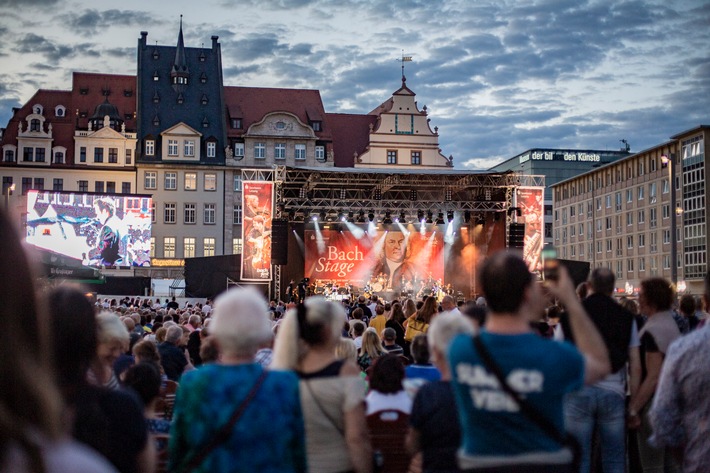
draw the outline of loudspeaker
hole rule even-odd
[[[287,265],[288,243],[288,219],[273,219],[271,228],[272,232],[271,263],[275,265]]]
[[[508,248],[524,248],[525,224],[521,223],[511,223],[509,227],[508,238]]]

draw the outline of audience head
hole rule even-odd
[[[391,354],[384,354],[374,360],[372,367],[369,373],[369,384],[371,389],[384,394],[393,394],[403,390],[403,380],[405,376],[405,368],[399,356]]]
[[[519,252],[509,251],[499,251],[485,259],[479,271],[480,282],[488,307],[495,313],[515,313],[521,308],[527,291],[534,283],[533,277]]]
[[[98,332],[98,343],[96,355],[97,361],[106,366],[112,366],[119,356],[127,350],[129,343],[130,336],[126,327],[116,315],[107,311],[103,311],[96,316]]]
[[[589,279],[589,287],[594,294],[602,294],[611,297],[614,290],[616,277],[614,273],[611,269],[604,267],[594,268]]]
[[[151,363],[160,364],[160,357],[156,344],[149,340],[143,340],[134,345],[132,352],[134,356],[136,364],[141,363],[149,362]]]
[[[429,364],[430,360],[430,354],[427,339],[427,335],[421,334],[414,337],[411,343],[410,348],[410,352],[415,364],[423,365],[425,364]]]
[[[394,343],[396,339],[396,332],[393,328],[389,327],[388,327],[383,330],[383,337],[382,337],[384,341],[390,342],[390,344]]]
[[[647,279],[641,281],[641,285],[639,293],[639,304],[641,312],[645,315],[649,316],[657,312],[670,310],[675,298],[675,294],[670,282],[662,278],[655,277]]]
[[[128,368],[124,375],[123,380],[124,385],[133,389],[139,396],[146,407],[160,395],[161,381],[161,374],[159,368],[153,363],[138,363]]]
[[[267,303],[263,295],[254,288],[239,288],[230,290],[218,297],[215,302],[213,320],[210,325],[210,332],[215,338],[221,355],[225,356],[248,357],[253,357],[259,348],[272,337],[271,323],[267,314]]]
[[[379,356],[385,352],[383,345],[379,336],[374,328],[367,328],[363,334],[362,340],[361,351],[360,349],[361,354],[366,354],[373,358]]]
[[[427,347],[433,358],[441,357],[445,358],[451,341],[459,334],[473,334],[475,329],[474,325],[470,319],[463,315],[455,313],[445,313],[436,317],[430,326],[428,331],[426,337],[428,343]]]
[[[354,340],[347,338],[341,337],[337,344],[335,348],[335,355],[337,359],[348,360],[355,362],[357,362],[358,355],[356,346]]]
[[[681,313],[687,317],[691,316],[695,313],[696,307],[695,299],[691,294],[686,294],[681,297],[679,304],[679,308]]]

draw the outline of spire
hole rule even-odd
[[[183,15],[180,15],[180,24],[178,40],[176,51],[175,62],[173,68],[173,72],[187,72],[188,70],[186,62],[185,48],[184,43],[182,25],[182,19]]]

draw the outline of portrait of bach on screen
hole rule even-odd
[[[27,242],[39,248],[80,261],[84,265],[98,267],[133,266],[150,267],[151,210],[152,202],[151,196],[131,195],[108,195],[81,193],[41,191],[33,190],[27,194]]]

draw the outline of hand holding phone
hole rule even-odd
[[[557,280],[559,277],[559,269],[560,263],[557,257],[557,251],[553,246],[548,246],[542,250],[541,255],[543,270],[543,280]]]

